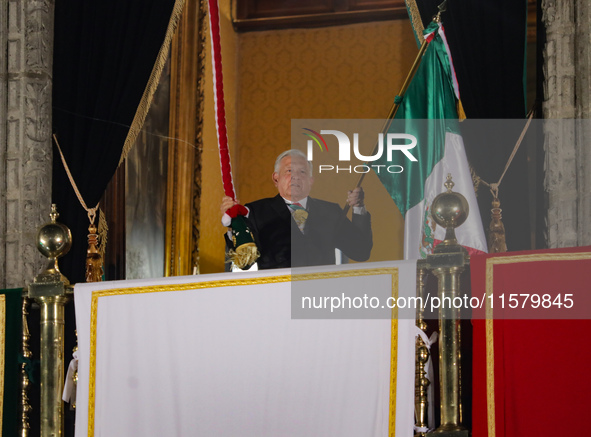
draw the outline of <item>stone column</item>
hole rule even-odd
[[[0,56],[0,151],[2,195],[0,199],[0,288],[23,287],[44,267],[42,257],[35,247],[36,231],[46,220],[51,207],[52,146],[51,139],[53,29],[54,2],[46,0],[9,0],[0,2],[0,47],[8,56]]]
[[[591,62],[590,17],[591,6],[588,0],[542,0],[543,21],[546,28],[547,38],[544,54],[544,117],[547,121],[545,131],[545,188],[548,194],[548,207],[547,220],[548,230],[547,241],[549,247],[565,247],[591,244],[591,164],[590,129],[589,125],[591,84],[590,77]],[[558,122],[557,119],[570,120]]]
[[[578,204],[578,230],[579,240],[578,245],[591,245],[591,239],[591,3],[587,0],[577,0],[576,5],[575,59],[576,89],[576,117],[584,120],[577,133],[578,156],[577,154],[578,174],[577,183],[579,199]]]

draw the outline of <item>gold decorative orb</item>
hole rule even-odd
[[[428,348],[423,345],[418,348],[417,349],[417,359],[420,363],[425,364],[427,361],[430,355]]]
[[[447,187],[448,191],[437,195],[432,204],[432,215],[435,222],[439,225],[445,228],[456,228],[465,222],[469,213],[469,206],[465,197],[459,193],[451,191],[454,184],[451,180],[451,175],[448,175],[445,185]]]
[[[71,242],[72,238],[70,230],[63,224],[56,222],[56,220],[59,215],[57,212],[55,203],[52,206],[52,211],[50,215],[51,221],[42,226],[37,233],[37,249],[46,257],[52,259],[65,255],[69,250],[71,246]]]

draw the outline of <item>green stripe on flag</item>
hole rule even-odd
[[[397,174],[381,171],[376,173],[403,215],[424,198],[424,183],[435,165],[444,157],[446,132],[459,133],[458,117],[455,104],[456,100],[450,64],[444,43],[440,35],[436,33],[433,40],[429,44],[416,73],[408,88],[389,131],[414,135],[417,140],[417,146],[409,151],[417,158],[417,162],[404,161],[404,171]],[[387,166],[393,164],[388,161],[385,152],[376,164]],[[433,30],[431,25],[425,31]]]

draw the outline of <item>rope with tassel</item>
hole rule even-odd
[[[499,188],[501,183],[519,148],[528,129],[535,112],[533,107],[528,114],[528,119],[521,133],[505,166],[504,170],[497,183],[488,183],[481,178],[471,169],[475,189],[476,191],[481,183],[488,186],[493,198],[491,212],[491,220],[488,232],[488,245],[489,253],[498,253],[507,252],[505,229],[502,219],[499,196]]]
[[[107,223],[103,211],[99,209],[99,204],[92,208],[87,206],[75,182],[55,134],[52,134],[68,177],[78,199],[85,211],[87,212],[90,224],[89,228],[85,278],[86,282],[98,282],[102,281],[103,273],[103,261],[106,248],[107,234]],[[98,231],[95,224],[97,213],[99,211],[99,224]]]
[[[232,176],[227,134],[223,85],[222,62],[220,38],[220,26],[218,0],[208,0],[209,19],[212,48],[212,61],[217,137],[223,186],[225,195],[235,200],[236,196]],[[260,255],[254,241],[254,237],[251,232],[246,221],[248,209],[242,205],[235,205],[226,212],[231,218],[232,239],[234,247],[228,253],[228,257],[238,268],[245,269],[254,264]]]

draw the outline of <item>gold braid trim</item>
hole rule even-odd
[[[185,0],[176,0],[168,26],[164,41],[161,47],[149,79],[139,104],[134,118],[125,141],[119,163],[119,166],[125,160],[129,152],[133,146],[142,127],[152,102],[154,94],[160,81],[161,74],[167,60],[170,48],[171,42],[185,4]]]
[[[103,210],[99,208],[99,224],[98,222],[99,249],[100,255],[104,263],[108,234],[108,224]]]
[[[419,43],[423,43],[424,39],[423,32],[424,28],[418,7],[415,0],[406,0],[407,7],[409,12],[409,17]]]

